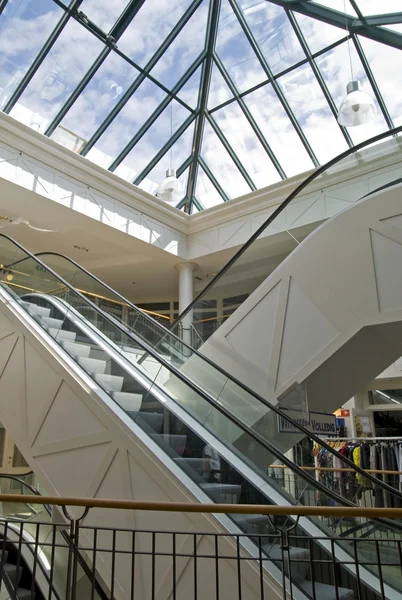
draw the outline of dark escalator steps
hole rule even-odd
[[[315,597],[320,600],[351,600],[355,598],[354,592],[350,589],[338,587],[336,591],[335,586],[328,584],[316,582],[314,584]],[[300,584],[300,586],[309,596],[313,597],[313,582],[309,581],[305,581]]]

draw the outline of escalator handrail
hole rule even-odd
[[[42,496],[38,489],[21,479],[17,476],[8,474],[0,474],[0,479],[9,479],[17,482],[28,488],[34,495],[39,497]],[[77,558],[81,567],[89,579],[93,579],[93,573],[79,550],[77,552]],[[109,596],[104,591],[102,587],[95,577],[95,582],[94,587],[102,600],[108,600]],[[66,530],[61,530],[61,535],[69,546],[71,545],[71,540],[69,535]],[[51,518],[52,515],[52,507],[48,504],[42,504]],[[34,471],[29,471],[26,475],[34,474]]]
[[[319,489],[338,502],[353,506],[353,505],[324,486],[305,471],[301,470],[294,462],[289,459],[272,444],[258,433],[244,425],[240,419],[229,412],[212,397],[173,365],[168,362],[143,340],[137,337],[131,330],[127,329],[117,320],[101,309],[88,298],[58,274],[50,267],[8,235],[0,233],[0,236],[10,241],[51,274],[66,287],[79,297],[99,314],[131,339],[181,381],[187,385],[196,393],[237,426],[275,456],[284,462],[289,469],[294,472],[304,480],[312,484],[315,488]],[[402,493],[386,483],[379,480],[346,457],[341,455],[328,444],[287,415],[281,410],[237,380],[219,368],[218,370],[252,396],[315,442],[362,476],[376,485],[402,500]],[[208,361],[214,368],[218,368],[214,363]],[[60,254],[61,257],[71,260]],[[205,359],[200,353],[200,358]]]
[[[169,327],[175,328],[180,321],[189,313],[200,300],[218,281],[228,270],[259,237],[267,227],[269,227],[273,222],[299,193],[318,177],[328,169],[344,159],[367,146],[402,132],[402,125],[401,125],[362,142],[345,151],[319,167],[291,192],[287,197],[270,215],[264,222],[231,258],[184,310],[177,317]]]
[[[327,488],[313,477],[299,467],[281,452],[268,440],[263,437],[257,432],[249,428],[237,417],[229,412],[226,408],[221,405],[211,396],[162,357],[157,355],[153,349],[149,345],[127,329],[118,321],[98,307],[59,275],[29,251],[16,241],[5,234],[0,234],[0,237],[7,239],[28,255],[33,261],[37,263],[51,274],[66,287],[79,297],[83,302],[89,306],[125,335],[138,344],[177,378],[222,414],[240,429],[261,445],[279,459],[293,472],[329,497],[342,505],[351,506],[355,505]],[[382,482],[382,487],[392,494],[396,495],[402,499],[402,493]],[[363,469],[361,475],[365,475]]]

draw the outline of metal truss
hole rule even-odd
[[[250,190],[256,190],[256,184],[220,127],[217,118],[218,112],[234,103],[239,109],[261,147],[282,179],[286,178],[285,171],[248,107],[247,95],[270,84],[313,164],[318,167],[319,162],[303,130],[303,126],[294,113],[280,84],[280,78],[305,64],[311,69],[333,116],[337,117],[337,107],[315,59],[349,40],[353,43],[388,128],[393,128],[393,121],[358,38],[362,36],[402,51],[402,34],[385,27],[402,23],[402,12],[369,16],[362,14],[357,0],[348,0],[357,15],[352,16],[326,7],[313,0],[265,0],[283,8],[286,16],[306,56],[298,62],[274,75],[237,0],[228,0],[232,12],[265,75],[265,80],[240,93],[216,50],[222,0],[209,0],[209,4],[204,49],[173,87],[166,87],[152,74],[152,70],[205,0],[193,0],[143,68],[119,49],[118,42],[147,0],[130,0],[109,32],[104,32],[84,14],[81,0],[71,0],[68,5],[61,0],[52,0],[64,13],[4,106],[4,112],[10,113],[22,96],[70,20],[77,21],[104,44],[104,48],[48,125],[45,134],[50,137],[57,129],[69,111],[111,53],[115,53],[137,70],[138,74],[94,133],[81,150],[81,155],[86,156],[97,143],[144,81],[152,81],[164,94],[164,98],[118,155],[114,157],[109,169],[113,172],[133,150],[174,99],[188,111],[188,116],[136,177],[133,183],[139,185],[149,174],[189,127],[194,125],[192,145],[187,159],[176,169],[179,177],[188,169],[188,178],[185,196],[176,207],[190,213],[192,209],[203,210],[202,201],[197,197],[196,188],[198,173],[201,168],[224,202],[230,200],[224,181],[220,181],[213,165],[207,164],[201,152],[206,123],[225,149],[230,160],[246,182]],[[296,12],[345,31],[346,36],[313,54],[296,18]],[[214,64],[232,95],[230,99],[212,108],[207,108]],[[181,96],[181,91],[199,67],[201,71],[197,105],[194,110]],[[349,148],[354,145],[347,130],[339,127]],[[8,0],[0,0],[0,21],[8,4]]]

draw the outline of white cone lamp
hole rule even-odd
[[[177,178],[175,169],[171,168],[166,171],[166,177],[161,184],[156,192],[156,196],[167,203],[172,206],[176,206],[181,199],[182,199],[184,195],[184,191],[181,183]]]
[[[352,127],[365,124],[371,121],[375,116],[377,111],[373,98],[366,93],[361,91],[359,82],[355,80],[348,83],[347,88],[347,94],[340,107],[338,115],[338,121],[340,125],[347,127]]]

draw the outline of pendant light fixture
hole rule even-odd
[[[156,192],[156,196],[172,206],[176,206],[183,197],[184,195],[184,191],[181,183],[177,177],[176,171],[173,167],[173,149],[171,145],[170,152],[170,167],[166,172],[166,177],[160,185]],[[171,101],[170,121],[171,131],[171,138],[173,135],[173,98]]]
[[[346,28],[348,35],[347,43],[352,80],[348,83],[346,88],[347,94],[340,106],[337,118],[339,124],[346,127],[352,127],[362,125],[371,121],[375,116],[377,111],[374,100],[371,96],[360,89],[360,82],[354,79],[350,45],[350,41],[346,9],[346,0],[344,0],[344,8]]]

